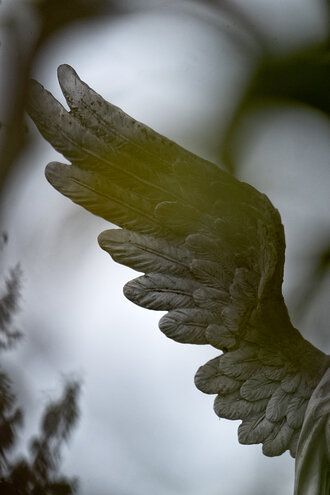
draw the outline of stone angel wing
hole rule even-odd
[[[196,386],[203,392],[216,395],[214,407],[217,416],[242,421],[238,429],[239,441],[244,444],[263,443],[263,453],[273,457],[289,449],[292,456],[296,454],[297,442],[310,396],[330,364],[329,357],[306,341],[291,324],[281,291],[283,275],[285,242],[280,216],[267,197],[249,185],[234,178],[218,166],[191,153],[137,121],[106,101],[83,82],[71,67],[64,65],[58,69],[59,83],[71,111],[67,110],[35,80],[31,84],[28,111],[42,134],[72,164],[50,163],[46,169],[46,177],[53,186],[76,203],[120,227],[103,232],[99,237],[99,244],[114,260],[145,274],[125,284],[124,293],[134,303],[149,309],[167,311],[159,323],[160,330],[168,337],[182,343],[209,344],[223,352],[198,370],[195,377]]]

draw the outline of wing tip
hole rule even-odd
[[[57,69],[57,74],[59,79],[69,73],[70,74],[77,75],[76,71],[73,68],[73,67],[68,64],[60,64]]]
[[[57,75],[60,86],[63,93],[66,99],[66,100],[70,99],[76,90],[77,83],[79,84],[80,80],[76,72],[70,65],[66,64],[61,64],[57,70]]]
[[[31,78],[28,85],[27,102],[27,109],[29,114],[33,114],[35,110],[40,110],[42,104],[47,96],[47,103],[50,97],[54,99],[50,92],[45,89],[45,87],[36,80]],[[61,88],[65,88],[72,87],[72,83],[75,81],[80,80],[76,72],[70,65],[66,64],[61,64],[57,70],[58,78]]]
[[[87,94],[95,93],[85,82],[81,80],[76,71],[68,64],[61,64],[57,70],[57,74],[59,83],[64,96],[68,104],[71,109],[75,109],[79,107],[80,102],[85,99]]]
[[[102,232],[98,235],[97,240],[98,243],[101,248],[102,249],[108,252],[109,252],[110,242],[111,244],[112,231],[115,230],[119,230],[117,229],[110,229]]]
[[[59,83],[62,89],[63,86],[68,86],[77,81],[81,81],[76,71],[68,64],[62,64],[58,66],[57,71],[57,75]]]
[[[46,91],[44,87],[37,81],[34,79],[30,79],[28,84],[27,99],[27,110],[30,116],[35,114],[36,110],[40,107],[40,102]]]
[[[45,176],[47,180],[53,187],[57,188],[57,186],[59,182],[63,182],[63,175],[67,168],[69,168],[69,165],[54,161],[49,163],[48,163],[45,169]]]

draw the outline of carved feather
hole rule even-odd
[[[209,343],[206,335],[206,331],[208,324],[216,319],[217,316],[208,311],[204,311],[198,308],[189,308],[185,307],[184,309],[178,309],[171,311],[161,318],[159,325],[160,330],[168,337],[178,342],[184,343],[201,344],[205,344]]]
[[[156,238],[150,235],[145,235],[122,229],[115,229],[105,231],[99,235],[98,240],[101,247],[111,255],[114,260],[135,270],[145,273],[155,272],[162,273],[167,273],[186,278],[192,278],[189,268],[191,260],[191,255],[189,251],[182,246],[178,247],[161,238]]]

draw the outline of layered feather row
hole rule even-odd
[[[194,155],[128,116],[118,108],[105,101],[83,82],[69,66],[60,66],[59,71],[60,85],[71,109],[68,113],[52,96],[37,83],[32,84],[29,111],[45,138],[71,162],[71,166],[55,163],[48,165],[46,172],[47,178],[59,191],[90,211],[121,227],[101,233],[99,243],[114,260],[145,274],[125,285],[124,293],[131,301],[146,308],[169,311],[158,323],[164,335],[181,343],[210,344],[224,352],[198,370],[195,379],[197,387],[205,393],[216,394],[215,411],[221,417],[243,420],[239,430],[240,443],[262,443],[265,455],[278,455],[288,449],[294,457],[308,399],[329,362],[327,357],[304,340],[291,324],[281,294],[284,258],[284,235],[279,215],[267,198],[250,186],[235,179],[215,165]]]

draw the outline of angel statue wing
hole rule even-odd
[[[195,377],[196,387],[208,394],[216,394],[214,409],[219,417],[242,421],[238,429],[238,440],[244,444],[262,443],[264,455],[277,456],[288,450],[294,456],[309,399],[330,364],[330,358],[305,340],[291,324],[281,290],[283,276],[285,241],[280,216],[268,198],[249,185],[238,180],[216,165],[193,154],[134,119],[106,101],[83,82],[71,67],[63,65],[58,68],[59,83],[71,111],[66,110],[51,94],[35,81],[31,82],[28,111],[41,133],[72,165],[51,162],[46,169],[46,177],[53,186],[76,203],[120,227],[103,232],[99,237],[100,246],[110,254],[114,260],[144,274],[125,284],[124,295],[134,303],[149,309],[168,311],[159,321],[160,330],[168,337],[182,343],[209,344],[223,352],[198,370]]]

